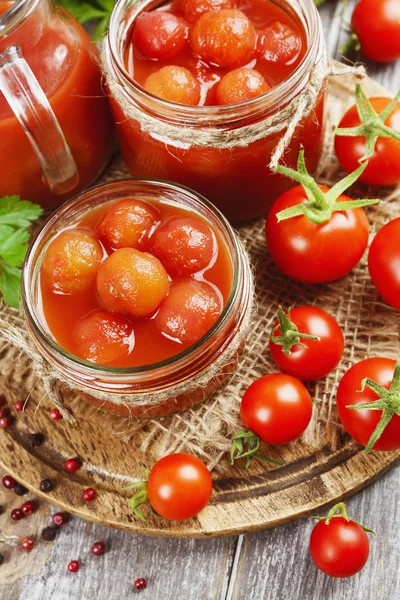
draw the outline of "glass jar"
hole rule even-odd
[[[251,311],[252,297],[252,280],[248,259],[236,234],[221,213],[209,202],[190,190],[170,183],[156,180],[125,180],[96,187],[84,193],[62,207],[50,218],[31,245],[26,260],[23,273],[22,300],[29,330],[39,352],[62,378],[83,390],[83,395],[88,401],[104,410],[125,416],[146,417],[162,416],[182,410],[209,397],[236,369]],[[221,241],[225,244],[232,262],[232,288],[222,314],[207,334],[191,347],[167,360],[155,364],[132,368],[106,368],[80,359],[66,352],[56,341],[47,328],[41,304],[40,283],[39,277],[41,264],[46,247],[58,232],[80,220],[87,212],[108,202],[120,200],[127,197],[136,197],[155,202],[159,200],[170,201],[203,217],[220,236]],[[162,401],[154,405],[135,405],[135,398],[144,394],[162,394]],[[113,395],[126,398],[129,406],[108,401]],[[179,394],[168,393],[177,386],[181,390]],[[222,365],[217,373],[213,367],[217,363]],[[105,402],[104,394],[110,395]]]
[[[256,141],[240,145],[243,127],[267,121],[275,117],[305,90],[315,66],[325,59],[325,46],[321,21],[313,0],[280,0],[276,3],[289,12],[303,29],[308,45],[304,58],[292,75],[263,95],[241,104],[220,106],[189,106],[173,103],[154,96],[133,80],[126,69],[124,59],[126,44],[133,20],[143,11],[153,9],[161,4],[160,0],[119,0],[112,16],[103,58],[108,84],[113,94],[111,102],[123,155],[128,169],[133,176],[165,178],[191,187],[211,200],[230,220],[238,222],[265,215],[276,198],[292,184],[288,179],[272,172],[269,167],[272,153],[286,130],[266,136]],[[310,173],[316,168],[322,148],[324,89],[323,85],[313,109],[299,123],[284,155],[283,162],[290,167],[295,168],[300,147],[304,146],[307,165]],[[192,139],[199,131],[216,130],[226,132],[227,138],[236,138],[238,143],[234,148],[200,147]],[[166,124],[185,127],[185,133],[180,141],[162,134],[159,126]],[[130,108],[139,111],[140,121],[127,115]],[[153,124],[146,124],[146,118],[153,118]]]
[[[12,2],[0,0],[0,147],[1,165],[0,196],[18,194],[23,199],[37,202],[46,208],[57,206],[89,185],[100,173],[107,163],[114,146],[114,128],[107,98],[102,87],[99,52],[87,33],[58,3],[50,0],[16,0]]]

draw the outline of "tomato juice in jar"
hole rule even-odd
[[[325,61],[325,49],[321,22],[313,0],[276,1],[272,0],[173,0],[166,2],[143,0],[119,0],[113,14],[105,46],[103,61],[111,94],[111,103],[124,159],[131,174],[138,177],[160,177],[186,185],[209,198],[230,220],[238,222],[265,215],[275,199],[292,184],[289,180],[271,171],[269,165],[273,152],[286,130],[267,133],[282,112],[303,93],[316,66]],[[323,110],[325,85],[322,84],[315,106],[301,121],[287,147],[282,160],[288,167],[296,167],[299,148],[304,146],[308,170],[316,169],[322,148]],[[248,131],[255,127],[262,133],[255,140]],[[228,36],[224,37],[223,32],[230,19],[233,24]]]
[[[23,274],[23,304],[30,332],[40,353],[63,379],[78,387],[85,398],[102,409],[126,416],[160,416],[181,410],[206,399],[234,372],[244,339],[243,332],[251,312],[252,286],[249,264],[238,238],[226,220],[208,201],[185,188],[157,180],[126,180],[92,188],[58,210],[39,233],[29,251]],[[135,405],[135,397],[162,397],[161,402]]]
[[[88,186],[100,173],[105,166],[114,148],[114,128],[106,94],[103,88],[99,53],[94,43],[81,25],[57,4],[47,0],[17,0],[10,2],[0,1],[0,149],[1,165],[0,196],[18,194],[21,198],[37,202],[46,208],[55,207]]]

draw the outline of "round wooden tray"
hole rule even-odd
[[[110,432],[104,425],[105,415],[95,414],[92,419],[71,425],[63,421],[55,423],[50,420],[47,410],[36,410],[35,403],[28,403],[26,411],[18,414],[12,427],[0,432],[0,466],[39,496],[65,510],[85,519],[143,534],[173,537],[209,537],[254,531],[282,524],[297,517],[320,513],[322,508],[354,493],[377,478],[400,458],[400,453],[372,453],[368,455],[345,435],[338,442],[338,448],[335,452],[330,446],[322,447],[315,453],[304,454],[304,446],[299,442],[282,449],[283,466],[266,469],[264,464],[254,463],[249,472],[238,466],[226,468],[226,475],[214,477],[214,489],[210,505],[193,520],[182,522],[168,522],[144,508],[147,518],[145,522],[135,519],[128,502],[131,492],[121,491],[131,476],[140,475],[149,465],[133,443],[127,443]],[[64,468],[65,459],[76,456],[82,457],[83,467],[73,474],[67,473]],[[92,486],[98,490],[97,499],[91,503],[83,503],[82,490]],[[43,432],[46,440],[39,448],[30,447],[29,436],[35,432]],[[39,491],[40,480],[48,477],[55,482],[54,490],[47,495]]]
[[[78,423],[52,422],[44,405],[45,399],[33,389],[25,390],[21,376],[22,364],[15,363],[14,370],[18,372],[18,379],[8,379],[1,367],[4,350],[0,354],[0,392],[4,393],[10,405],[17,399],[24,400],[28,392],[32,397],[23,413],[17,413],[14,424],[6,430],[0,430],[0,467],[45,500],[85,519],[143,534],[173,537],[208,537],[254,531],[282,524],[297,517],[320,513],[324,507],[354,493],[374,480],[400,459],[400,452],[367,454],[338,428],[330,443],[320,442],[315,449],[299,441],[282,448],[267,450],[271,456],[282,460],[283,466],[275,467],[255,461],[247,472],[242,465],[230,466],[227,459],[220,463],[220,471],[213,473],[214,489],[210,504],[198,517],[186,522],[168,522],[144,508],[148,517],[145,522],[135,519],[129,504],[130,491],[121,491],[132,479],[142,476],[154,463],[153,456],[142,452],[133,434],[128,442],[123,434],[117,436],[113,423],[118,417],[109,416],[93,409],[89,418],[80,418]],[[332,123],[337,123],[344,108],[352,102],[349,81],[335,78],[330,83],[328,132]],[[366,354],[365,348],[374,347],[365,330],[372,325],[367,318],[353,327],[357,334],[359,352]],[[361,294],[365,306],[369,305],[375,290],[364,285],[367,278],[362,278],[354,300],[353,313],[359,313]],[[382,314],[379,303],[379,310],[375,315],[375,342],[379,343],[384,336],[383,323],[392,317],[387,307]],[[64,470],[65,460],[78,455],[84,464],[74,475]],[[96,487],[98,494],[96,500],[87,504],[82,501],[82,491],[88,487]],[[56,485],[50,494],[40,493],[39,485],[42,478],[51,478]],[[29,436],[36,432],[44,433],[45,439],[41,447],[31,448]],[[279,302],[295,303],[292,287],[288,283]],[[368,78],[366,85],[371,95],[379,95],[385,90]],[[397,346],[393,349],[393,324],[391,319],[390,335],[385,338],[398,356]],[[307,296],[301,295],[301,301],[313,301],[316,292],[313,288]],[[342,293],[332,285],[331,293],[340,299]],[[263,244],[262,254],[254,256],[256,260],[263,260],[265,251]],[[348,355],[344,363],[354,362],[354,356]],[[318,298],[323,307],[325,295]],[[117,171],[117,177],[125,175]]]

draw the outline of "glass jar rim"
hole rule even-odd
[[[110,67],[115,68],[124,85],[121,91],[126,93],[127,89],[131,93],[134,100],[143,106],[148,107],[159,116],[171,114],[174,119],[181,117],[187,119],[193,116],[193,125],[198,125],[205,122],[221,125],[225,125],[227,121],[245,117],[270,110],[287,102],[290,95],[294,95],[303,89],[311,70],[318,60],[323,36],[323,29],[318,10],[313,0],[296,0],[305,12],[310,30],[306,32],[308,44],[306,52],[301,62],[289,77],[282,81],[262,95],[237,104],[216,106],[188,106],[163,99],[148,91],[134,80],[127,71],[118,45],[119,35],[128,33],[129,27],[121,33],[120,28],[126,10],[131,9],[130,27],[132,22],[142,10],[149,6],[158,6],[166,0],[118,0],[111,17],[108,31],[105,41],[105,56]],[[299,13],[293,5],[286,0],[273,0],[281,3],[288,3],[292,11]],[[191,121],[186,121],[185,125],[191,125]]]
[[[15,0],[13,4],[3,13],[0,16],[0,37],[7,35],[11,31],[32,13],[41,0]]]
[[[184,367],[187,359],[203,355],[205,345],[223,330],[228,321],[241,293],[240,284],[243,277],[243,268],[241,260],[241,248],[236,234],[227,220],[213,204],[199,194],[184,186],[160,179],[122,179],[90,188],[71,201],[64,203],[47,221],[31,242],[24,264],[22,279],[22,305],[30,328],[33,332],[37,341],[46,349],[50,348],[58,360],[72,367],[83,369],[87,376],[102,376],[116,378],[127,376],[144,375],[151,376],[168,367],[174,372]],[[90,209],[85,202],[99,198],[96,206],[113,199],[104,199],[104,193],[108,191],[120,194],[119,198],[134,193],[131,188],[135,186],[149,186],[155,191],[179,192],[195,201],[198,206],[203,206],[219,225],[229,242],[232,262],[232,286],[231,291],[220,316],[211,329],[197,342],[185,350],[165,360],[139,367],[121,368],[101,366],[84,360],[68,352],[52,338],[43,326],[40,320],[32,291],[37,279],[37,262],[43,254],[45,249],[57,231],[51,232],[62,218],[72,214],[71,223],[80,214]],[[82,210],[74,212],[79,206]],[[47,235],[47,241],[42,242]]]

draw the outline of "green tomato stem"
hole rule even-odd
[[[235,461],[243,458],[247,458],[246,465],[246,469],[248,468],[254,459],[257,459],[265,461],[275,465],[282,465],[282,462],[262,455],[258,452],[260,447],[261,441],[258,435],[247,429],[243,429],[234,436],[230,451],[230,463],[233,465]]]
[[[320,521],[324,521],[326,525],[329,525],[332,519],[340,517],[340,518],[344,518],[347,522],[353,522],[360,526],[364,531],[371,533],[375,535],[375,531],[371,529],[366,527],[348,516],[347,508],[344,502],[339,502],[331,509],[326,517],[321,517],[317,516],[312,518]]]
[[[300,340],[305,339],[320,341],[320,338],[317,336],[300,332],[295,324],[290,317],[290,307],[288,310],[286,315],[281,306],[279,306],[277,318],[278,317],[279,324],[271,330],[270,338],[271,342],[282,347],[282,352],[287,355],[291,352],[293,346],[298,345],[302,347],[308,347]],[[280,335],[275,335],[278,329],[280,330]]]

